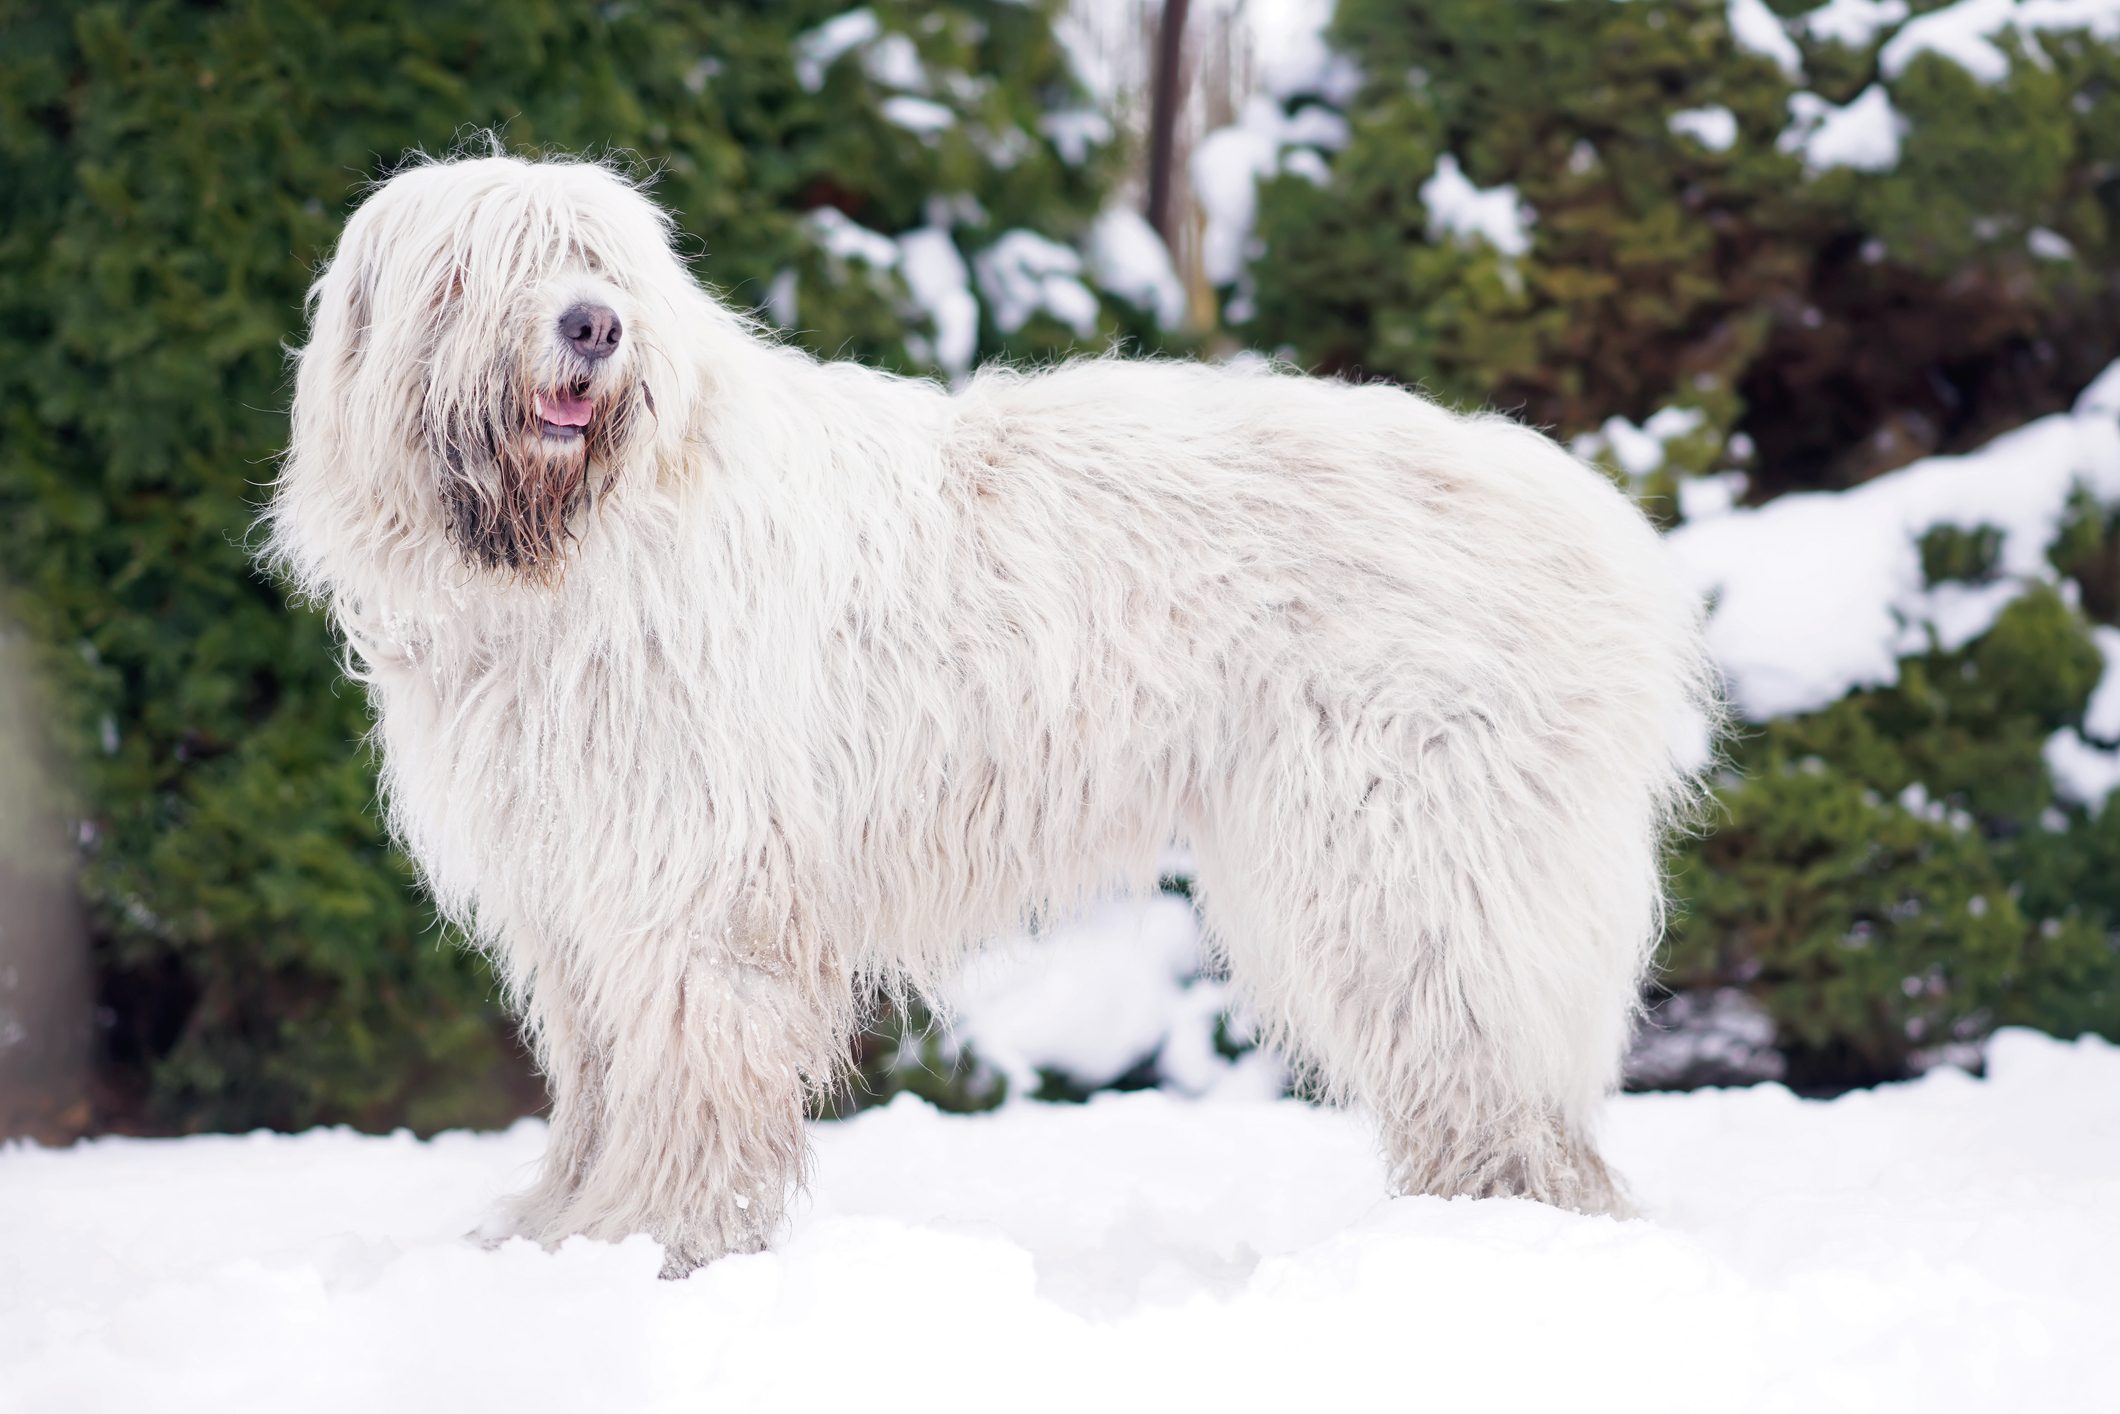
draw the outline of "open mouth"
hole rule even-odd
[[[571,393],[547,392],[535,394],[533,400],[534,409],[543,437],[564,441],[576,441],[584,436],[593,416],[593,404],[586,395],[586,385],[578,385]]]

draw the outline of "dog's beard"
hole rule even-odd
[[[453,405],[428,418],[431,450],[441,469],[441,496],[447,533],[467,563],[479,568],[506,571],[535,582],[551,579],[564,561],[580,520],[609,489],[619,467],[643,390],[626,384],[613,392],[587,398],[591,410],[587,427],[554,429],[545,415],[547,399],[569,400],[565,394],[504,394],[491,408]]]

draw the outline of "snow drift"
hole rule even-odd
[[[339,1131],[0,1150],[0,1410],[352,1410],[999,1409],[1505,1408],[1937,1411],[2085,1408],[2106,1383],[2120,1253],[2120,1048],[2011,1031],[1995,1038],[1985,1081],[1952,1071],[1822,1104],[1775,1087],[1619,1098],[1609,1143],[1650,1217],[1622,1224],[1515,1201],[1389,1199],[1362,1121],[1289,1101],[1134,1094],[953,1119],[910,1099],[814,1131],[819,1183],[777,1252],[722,1260],[682,1282],[661,1282],[652,1242],[480,1249],[463,1238],[498,1192],[526,1177],[544,1136],[531,1121],[502,1134],[372,1138]]]

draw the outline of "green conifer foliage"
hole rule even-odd
[[[1332,34],[1367,77],[1347,111],[1352,136],[1322,187],[1294,174],[1273,179],[1261,194],[1250,339],[1319,369],[1421,384],[1448,398],[1503,407],[1572,437],[1616,415],[1639,421],[1666,404],[1708,407],[1720,434],[1747,433],[1755,499],[1796,486],[1843,486],[1931,451],[1965,449],[2033,416],[2063,408],[2120,344],[2120,191],[2112,175],[2120,116],[2120,43],[2065,29],[1998,37],[2008,74],[1992,83],[1931,52],[1883,77],[1884,26],[1859,51],[1790,22],[1802,75],[1736,42],[1724,0],[1559,5],[1548,0],[1341,0]],[[1420,190],[1447,153],[1479,188],[1512,185],[1531,214],[1530,249],[1520,257],[1434,229]],[[1842,106],[1881,83],[1905,128],[1889,166],[1808,165],[1793,102]],[[1708,142],[1681,116],[1721,110],[1735,133],[1727,147]]]
[[[1748,727],[1736,742],[1711,831],[1682,852],[1673,878],[1679,905],[1666,946],[1660,983],[1675,989],[1741,985],[1762,1002],[1775,1022],[1793,1083],[1827,1087],[1902,1077],[1938,1048],[1979,1039],[1996,1024],[2030,1024],[2067,1035],[2090,1029],[2120,1036],[2120,956],[2112,941],[2120,900],[2102,877],[2119,859],[2112,820],[2059,800],[2040,751],[2054,730],[2078,725],[2103,664],[2079,614],[2051,590],[2032,589],[2005,607],[1990,630],[1962,649],[1904,658],[1895,686],[1853,693],[1820,712]]]

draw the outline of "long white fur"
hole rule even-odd
[[[1037,372],[988,369],[956,392],[782,347],[704,291],[672,249],[666,214],[602,165],[493,157],[413,165],[362,204],[312,294],[312,334],[299,359],[292,445],[268,515],[272,559],[329,608],[375,704],[389,818],[446,911],[491,950],[527,1020],[555,1096],[545,1170],[513,1209],[516,1229],[543,1240],[652,1232],[675,1272],[767,1241],[803,1171],[805,1095],[834,1077],[871,986],[931,987],[981,941],[1097,894],[1149,884],[1159,846],[1190,840],[1207,929],[1269,1033],[1328,1094],[1374,1113],[1400,1190],[1441,1194],[1521,1194],[1589,1211],[1625,1211],[1591,1138],[1661,920],[1660,846],[1693,786],[1671,747],[1673,723],[1714,709],[1696,606],[1628,499],[1543,436],[1496,416],[1460,416],[1410,392],[1235,367],[1093,358]],[[639,410],[567,519],[572,541],[527,567],[476,563],[446,531],[445,483],[509,473],[438,461],[435,418],[522,399],[566,370],[553,319],[580,297],[607,301],[625,322],[621,352],[595,376],[599,406]]]

